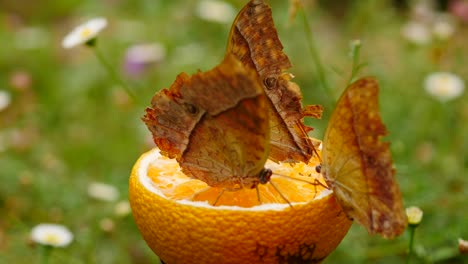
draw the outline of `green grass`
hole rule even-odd
[[[137,80],[125,78],[142,102],[149,104],[151,96],[160,89],[169,86],[179,72],[193,73],[198,69],[207,70],[215,66],[223,56],[230,26],[200,20],[192,13],[196,1],[61,1],[27,5],[20,1],[7,1],[0,2],[0,89],[12,92],[12,105],[0,113],[0,150],[2,141],[6,146],[0,153],[0,263],[37,263],[39,249],[28,241],[32,226],[45,222],[55,222],[69,227],[75,235],[75,240],[68,248],[53,250],[50,263],[157,263],[157,258],[145,245],[130,215],[122,218],[113,214],[114,203],[100,202],[87,197],[87,185],[94,180],[113,184],[120,192],[120,200],[127,200],[128,177],[132,166],[140,154],[152,147],[148,142],[149,133],[140,120],[145,108],[139,103],[119,104],[115,98],[123,91],[107,74],[91,51],[83,47],[63,51],[60,45],[63,36],[86,16],[106,16],[111,24],[98,39],[98,46],[113,66],[120,72],[125,48],[134,43],[158,41],[167,47],[166,59]],[[288,23],[287,1],[270,1],[281,40],[294,66],[291,70],[303,91],[305,104],[322,104],[327,105],[324,120],[305,120],[315,128],[312,136],[321,138],[331,111],[329,106],[345,87],[351,73],[351,60],[348,55],[350,40],[358,38],[362,40],[361,61],[368,65],[360,74],[376,76],[381,86],[380,100],[382,115],[387,126],[398,177],[406,206],[417,205],[424,211],[423,221],[416,231],[414,263],[462,263],[468,259],[457,254],[457,238],[468,238],[468,216],[467,210],[468,190],[468,100],[466,92],[458,99],[442,104],[423,91],[423,80],[428,73],[442,70],[455,73],[468,81],[467,26],[461,27],[451,39],[422,46],[409,45],[400,35],[401,25],[407,21],[407,13],[395,9],[386,1],[351,1],[343,9],[316,7],[306,10],[332,98],[325,93],[317,74],[317,68],[310,53],[304,26],[300,17]],[[369,236],[362,227],[354,224],[347,237],[324,263],[404,263],[407,251],[408,233],[392,241]],[[32,77],[32,85],[24,90],[15,89],[9,80],[16,71],[24,71]],[[30,38],[35,48],[23,49],[20,31],[28,27],[40,28],[40,32]],[[195,58],[182,56],[180,47],[197,44],[201,53]],[[103,231],[98,223],[105,218],[114,220],[115,228],[110,232]],[[244,1],[230,1],[238,10]],[[128,29],[128,21],[138,22],[136,28]],[[443,54],[436,60],[435,54]]]

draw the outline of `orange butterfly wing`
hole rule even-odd
[[[146,114],[143,119],[153,134],[154,141],[165,155],[177,159],[184,173],[190,176],[204,181],[212,186],[235,187],[243,186],[251,187],[259,183],[259,174],[263,169],[269,152],[269,124],[266,106],[266,98],[254,71],[246,69],[234,56],[227,56],[221,64],[207,72],[200,72],[191,76],[180,74],[169,90],[164,89],[154,96],[152,102],[152,108],[148,108]]]
[[[389,143],[379,141],[387,132],[385,126],[382,122],[378,107],[378,83],[372,78],[363,78],[350,85],[342,94],[330,119],[324,138],[322,154],[322,172],[328,184],[332,189],[347,215],[365,227],[371,233],[377,233],[386,238],[392,238],[401,234],[404,230],[407,223],[398,183],[395,178],[391,155],[389,148]]]
[[[317,105],[309,106],[302,110],[301,102],[302,96],[299,88],[295,83],[290,81],[293,77],[285,71],[292,66],[287,56],[283,51],[283,47],[280,41],[273,21],[270,7],[262,1],[252,0],[241,10],[233,23],[228,41],[226,57],[233,53],[246,67],[255,69],[262,83],[268,98],[268,106],[270,118],[270,139],[271,149],[269,158],[275,161],[300,161],[307,162],[314,153],[314,145],[307,133],[313,129],[302,124],[304,116],[321,117],[322,107]]]

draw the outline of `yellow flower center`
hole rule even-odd
[[[450,94],[452,90],[452,86],[450,77],[448,76],[445,76],[441,77],[439,85],[439,92],[444,95]]]
[[[80,36],[83,38],[88,38],[92,33],[91,29],[87,28],[85,28],[80,32]]]
[[[45,242],[47,242],[49,244],[53,245],[57,245],[60,241],[60,237],[56,234],[47,234],[45,237]]]

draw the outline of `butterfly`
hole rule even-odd
[[[387,134],[387,130],[381,119],[378,104],[378,96],[379,88],[376,79],[369,77],[360,79],[350,85],[342,94],[330,118],[323,141],[322,154],[322,164],[319,170],[324,177],[328,186],[332,189],[347,216],[361,224],[372,234],[377,233],[386,238],[392,238],[402,233],[406,226],[407,221],[398,184],[395,178],[395,171],[393,167],[389,143],[380,141]]]
[[[257,0],[252,0],[240,11],[234,21],[229,34],[226,56],[235,55],[246,67],[255,69],[262,84],[268,99],[267,103],[270,120],[270,160],[277,161],[298,162],[296,161],[308,162],[314,153],[314,148],[319,145],[309,137],[307,133],[313,129],[304,125],[303,120],[305,116],[320,118],[323,110],[321,105],[308,105],[303,109],[301,104],[302,96],[299,86],[290,80],[294,77],[285,71],[291,67],[289,59],[283,51],[283,47],[273,21],[271,8],[263,1]]]
[[[207,72],[200,72],[191,76],[183,73],[178,76],[172,86],[157,93],[152,100],[152,106],[147,109],[143,120],[153,134],[153,139],[164,155],[177,159],[184,173],[191,177],[205,181],[210,186],[227,188],[254,187],[258,184],[268,182],[272,172],[264,167],[267,158],[277,161],[308,161],[313,154],[314,146],[306,133],[311,129],[303,124],[303,116],[320,116],[322,107],[312,106],[302,109],[300,101],[302,97],[298,86],[290,81],[291,75],[283,72],[291,66],[288,58],[282,51],[282,46],[273,23],[270,7],[262,1],[252,0],[241,10],[232,27],[224,60],[215,68]]]
[[[152,100],[152,107],[147,109],[143,119],[152,133],[155,142],[163,154],[171,158],[176,158],[185,174],[194,178],[199,179],[214,187],[221,186],[227,188],[240,188],[245,187],[252,188],[261,183],[267,183],[272,172],[264,167],[269,151],[269,122],[267,108],[267,99],[254,71],[245,67],[233,56],[226,56],[220,64],[208,72],[199,72],[191,76],[184,73],[178,75],[172,86],[157,93]]]

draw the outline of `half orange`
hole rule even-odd
[[[272,169],[274,173],[269,184],[259,185],[259,189],[246,189],[226,191],[210,187],[201,181],[189,178],[182,173],[177,162],[161,155],[158,149],[154,149],[142,155],[133,168],[129,186],[130,201],[135,221],[143,237],[151,249],[166,263],[319,263],[334,250],[346,234],[352,223],[346,216],[337,202],[331,191],[311,182],[318,180],[323,181],[315,171],[315,167],[319,162],[314,159],[309,164],[299,163],[295,164],[267,162],[266,167]]]

